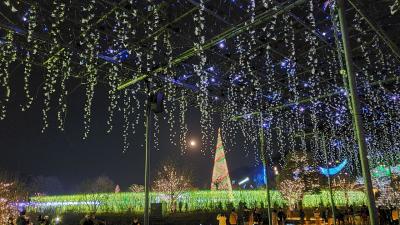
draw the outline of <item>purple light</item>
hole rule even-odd
[[[300,109],[300,112],[304,112],[305,110],[305,108],[304,107],[300,107],[299,111]]]
[[[263,124],[263,128],[269,129],[270,127],[270,122],[266,121],[268,122],[264,122]]]
[[[214,82],[217,80],[215,78],[211,78],[211,82],[215,83]]]
[[[23,16],[22,19],[25,23],[28,19],[26,18],[28,17]]]
[[[325,36],[326,36],[326,32],[323,32],[322,35]]]
[[[226,47],[225,40],[220,40],[222,41],[218,42],[218,48],[223,49]]]
[[[217,101],[219,99],[218,96],[215,96],[214,99],[215,100]]]
[[[393,95],[391,98],[391,100],[395,101],[399,98],[395,95]]]
[[[213,72],[215,71],[215,68],[212,66],[207,69],[208,71]]]
[[[303,87],[304,86],[305,87],[309,87],[309,84],[308,83],[304,83]]]

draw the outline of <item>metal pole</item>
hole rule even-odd
[[[149,183],[150,177],[150,141],[151,143],[150,137],[151,139],[150,133],[151,117],[150,96],[150,85],[147,81],[147,91],[148,95],[146,113],[146,118],[145,149],[145,196],[144,217],[144,225],[149,225],[149,189],[150,181]]]
[[[325,143],[325,136],[323,132],[321,136],[322,138],[322,145],[325,157],[325,165],[328,170],[327,176],[328,180],[330,195],[331,209],[332,211],[333,225],[336,225],[335,205],[333,197],[333,193],[332,189],[331,180],[329,172],[328,157],[328,156]],[[328,218],[328,215],[327,216]],[[329,222],[328,223],[329,225]]]
[[[266,188],[267,198],[267,207],[268,221],[268,225],[272,225],[271,210],[270,190],[269,185],[268,175],[268,171],[267,160],[264,152],[265,144],[264,139],[263,116],[261,112],[260,114],[260,126],[259,131],[260,147],[260,151],[262,159],[264,169],[265,173],[264,176]]]
[[[377,225],[377,212],[374,197],[371,178],[367,156],[367,149],[364,134],[361,115],[359,102],[359,98],[357,94],[355,73],[354,75],[351,50],[348,32],[347,27],[347,23],[345,13],[345,6],[343,0],[338,0],[337,3],[341,31],[347,71],[341,71],[342,75],[347,78],[349,93],[351,96],[351,110],[353,119],[355,136],[358,144],[358,149],[364,181],[365,190],[367,198],[367,202],[368,206],[370,223],[372,225]]]

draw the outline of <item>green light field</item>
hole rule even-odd
[[[58,196],[51,196],[31,197],[32,206],[27,209],[32,212],[38,212],[51,211],[57,213],[63,213],[74,212],[85,213],[94,211],[98,213],[113,213],[136,212],[142,212],[144,203],[144,193],[122,192],[124,193],[85,194]],[[234,207],[238,207],[240,201],[245,203],[247,207],[266,207],[266,194],[265,190],[236,190],[231,194],[224,191],[193,191],[185,193],[180,199],[183,204],[182,210],[185,211],[187,206],[188,211],[206,211],[219,210],[221,205],[224,211],[229,207],[231,201]],[[337,206],[345,206],[347,201],[349,205],[354,205],[359,206],[366,203],[365,194],[360,191],[335,191],[334,196],[334,201]],[[305,194],[302,203],[303,207],[308,208],[322,206],[329,206],[329,191],[322,191],[318,194]],[[271,202],[273,207],[285,206],[286,202],[278,191],[271,191]],[[161,202],[168,206],[166,195],[161,193],[150,193],[151,203]]]

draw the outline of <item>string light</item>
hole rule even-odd
[[[13,45],[14,38],[14,34],[11,32],[7,32],[6,35],[4,44],[0,46],[0,81],[0,86],[3,90],[4,95],[3,99],[0,99],[0,120],[4,120],[6,117],[6,106],[10,99],[11,93],[11,89],[9,84],[10,74],[10,66],[16,59],[16,50]]]
[[[21,111],[25,111],[30,108],[31,105],[33,101],[33,97],[31,96],[29,87],[30,77],[32,70],[32,65],[33,61],[37,54],[38,45],[37,41],[33,36],[34,33],[37,26],[37,10],[38,10],[36,5],[31,5],[31,6],[28,12],[28,19],[27,17],[28,24],[27,41],[28,45],[32,46],[32,50],[28,50],[26,54],[26,57],[24,61],[24,88],[26,99],[26,103],[23,105],[21,105]]]

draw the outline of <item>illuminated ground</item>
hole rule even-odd
[[[75,212],[86,212],[95,211],[99,213],[143,212],[144,198],[144,193],[134,193],[126,192],[124,193],[90,194],[82,195],[51,196],[39,197],[31,197],[32,204],[28,211],[38,212],[49,211],[60,213]],[[231,194],[221,191],[193,191],[189,192],[180,198],[182,205],[182,211],[210,211],[219,210],[221,206],[224,210],[230,206],[231,201],[234,207],[238,207],[240,201],[245,203],[247,207],[262,207],[266,206],[266,192],[262,190],[242,190],[240,191],[235,191]],[[365,203],[365,197],[363,192],[357,191],[337,191],[334,195],[335,204],[338,206],[345,206],[346,204],[359,206]],[[329,191],[323,191],[318,194],[306,194],[303,199],[302,203],[304,208],[317,207],[322,205],[326,206],[329,205]],[[273,207],[279,207],[285,204],[286,202],[278,191],[271,191],[271,199]],[[166,195],[158,193],[151,193],[151,202],[166,202]]]

